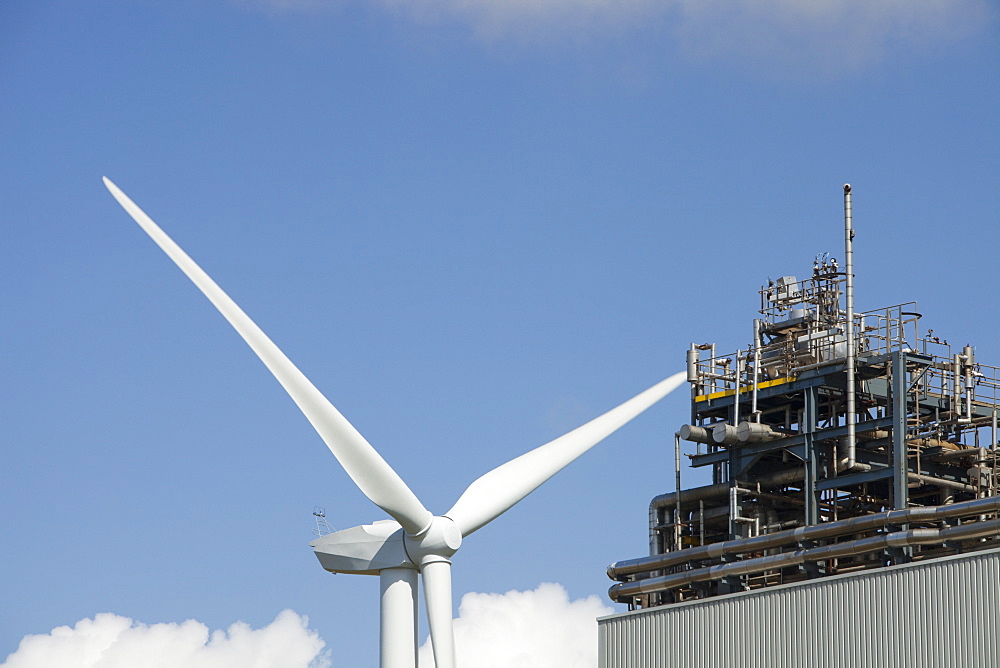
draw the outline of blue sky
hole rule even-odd
[[[380,512],[358,492],[282,390],[207,302],[117,206],[100,182],[110,176],[217,280],[386,458],[430,509],[441,513],[480,474],[562,433],[681,368],[689,342],[718,341],[724,351],[748,343],[760,284],[770,276],[807,272],[816,253],[842,254],[841,184],[853,183],[859,309],[916,300],[935,334],[976,345],[984,364],[1000,360],[993,295],[1000,200],[1000,34],[996,4],[976,0],[899,2],[734,2],[554,0],[548,3],[397,0],[66,2],[9,0],[0,6],[0,194],[6,286],[0,450],[0,527],[4,545],[0,657],[15,650],[20,639],[106,611],[148,622],[196,619],[216,629],[238,620],[262,627],[286,607],[307,615],[340,666],[375,665],[377,581],[322,572],[309,547],[313,505],[323,506],[336,529],[380,519]],[[455,563],[455,593],[522,590],[557,581],[575,598],[607,591],[606,564],[646,553],[646,503],[672,486],[672,434],[688,411],[681,391],[636,420],[463,545]]]

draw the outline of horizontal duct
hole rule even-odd
[[[627,602],[634,596],[673,589],[704,581],[716,580],[819,561],[920,544],[937,544],[1000,534],[1000,518],[940,529],[915,529],[884,534],[862,539],[815,548],[804,549],[707,567],[631,582],[613,585],[609,590],[609,595],[613,601]]]
[[[705,559],[716,559],[723,556],[755,552],[808,541],[814,541],[845,534],[874,530],[890,525],[935,522],[954,517],[988,514],[1000,511],[1000,496],[996,496],[945,505],[918,507],[884,512],[746,538],[720,542],[644,557],[616,562],[607,568],[609,578],[618,580],[631,575],[658,570],[683,563]]]

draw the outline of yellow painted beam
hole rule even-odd
[[[734,395],[736,390],[731,389],[712,393],[705,395],[699,395],[694,398],[695,402],[708,401]],[[795,377],[785,377],[768,381],[757,384],[757,389],[759,390],[787,383],[795,380]],[[753,386],[749,385],[740,388],[741,394],[752,392]]]

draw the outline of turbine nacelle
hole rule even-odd
[[[393,520],[383,520],[369,524],[346,529],[325,535],[311,542],[315,554],[325,570],[335,573],[377,575],[383,570],[391,568],[416,568],[416,564],[408,557],[404,544],[404,533],[399,523]]]
[[[321,537],[309,543],[322,566],[328,572],[350,574],[377,575],[384,570],[394,568],[407,568],[419,570],[425,564],[440,561],[448,561],[461,545],[462,539],[461,533],[454,521],[445,516],[435,516],[425,530],[413,536],[407,535],[396,520],[384,520],[339,531]]]

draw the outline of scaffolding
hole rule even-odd
[[[650,556],[612,564],[607,573],[616,581],[610,597],[635,609],[998,546],[1000,458],[997,454],[1000,369],[978,362],[972,345],[956,350],[930,330],[921,336],[918,304],[911,302],[859,313],[854,312],[850,188],[845,186],[846,268],[825,254],[816,258],[809,279],[784,276],[762,287],[750,346],[730,354],[717,354],[715,344],[691,345],[686,357],[691,395],[690,421],[675,434],[675,490],[654,498],[650,505]],[[712,485],[683,490],[679,487],[682,442],[693,443],[690,466],[711,469]]]

